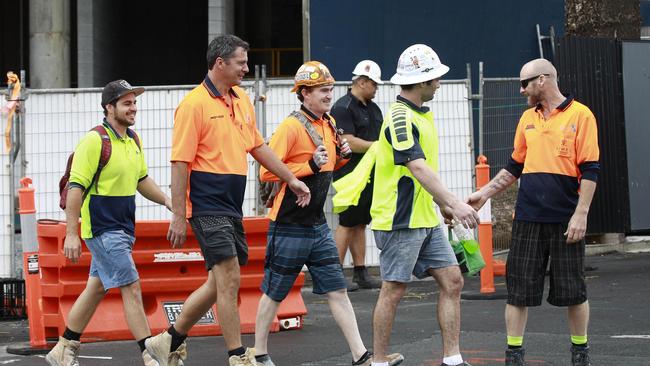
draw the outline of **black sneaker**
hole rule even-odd
[[[525,352],[524,348],[516,348],[510,349],[510,348],[506,350],[505,366],[525,366],[526,364],[524,358]]]
[[[571,354],[572,366],[591,366],[590,362],[589,353],[589,347],[584,345],[584,347],[572,345],[571,350]]]
[[[441,366],[472,366],[469,363],[465,362],[461,363],[463,364],[453,365],[449,365],[445,363],[442,363]]]

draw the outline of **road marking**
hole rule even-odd
[[[87,356],[79,355],[78,358],[91,359],[110,360],[112,360],[112,356]],[[43,358],[45,358],[45,355],[38,355],[38,357]]]
[[[8,364],[16,362],[18,362],[21,360],[17,359],[9,359],[11,360],[0,361],[0,364]]]
[[[616,336],[611,336],[611,338],[624,339],[650,339],[650,335],[620,335]]]

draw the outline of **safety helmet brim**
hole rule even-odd
[[[432,69],[425,73],[420,73],[408,75],[401,75],[397,73],[391,77],[390,81],[394,84],[399,85],[409,85],[432,80],[439,78],[445,75],[450,69],[449,67],[443,64],[439,64],[438,66]]]

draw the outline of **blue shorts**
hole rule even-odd
[[[90,276],[99,278],[105,290],[122,287],[137,281],[139,278],[132,256],[132,250],[135,238],[121,230],[108,231],[89,239],[85,239],[86,246],[88,247],[92,255],[90,270]]]
[[[442,227],[440,225],[434,228],[402,229],[391,231],[383,231],[373,230],[377,247],[381,250],[380,257],[380,269],[382,280],[406,283],[411,282],[411,274],[420,279],[430,276],[428,270],[458,265],[454,252]]]
[[[269,226],[265,264],[265,273],[261,288],[264,293],[275,301],[280,302],[287,296],[304,265],[308,266],[313,282],[313,293],[322,294],[347,288],[336,246],[327,224],[312,226],[306,226],[291,224],[279,224],[272,221]]]

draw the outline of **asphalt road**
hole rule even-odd
[[[591,270],[587,272],[588,289],[591,308],[591,323],[589,333],[593,365],[650,366],[650,253],[634,254],[613,254],[587,258],[587,265]],[[303,294],[309,313],[304,320],[304,329],[272,334],[270,338],[270,352],[277,365],[327,366],[352,364],[348,348],[330,313],[324,297],[311,294],[310,289],[305,287]],[[408,293],[399,306],[391,343],[391,351],[403,353],[406,358],[404,365],[439,365],[441,360],[441,342],[435,314],[437,291],[434,281],[420,281],[410,284]],[[461,348],[464,358],[473,365],[503,365],[505,338],[503,314],[505,300],[462,300]],[[529,365],[570,365],[570,344],[565,310],[545,304],[530,311],[527,332],[524,340]],[[82,366],[127,365],[142,365],[136,344],[132,342],[107,342],[82,345],[80,362]],[[6,345],[28,340],[28,330],[25,321],[13,322],[0,322],[0,365],[46,365],[42,356],[18,356],[6,353]],[[188,339],[189,356],[185,365],[227,365],[224,343],[222,337],[200,337]],[[378,294],[378,290],[362,290],[350,294],[364,341],[371,348],[371,323],[372,311]],[[466,280],[466,293],[475,293],[479,286],[478,279]],[[244,335],[245,345],[253,345],[253,335]],[[496,287],[502,290],[504,286],[502,278],[497,278]]]

